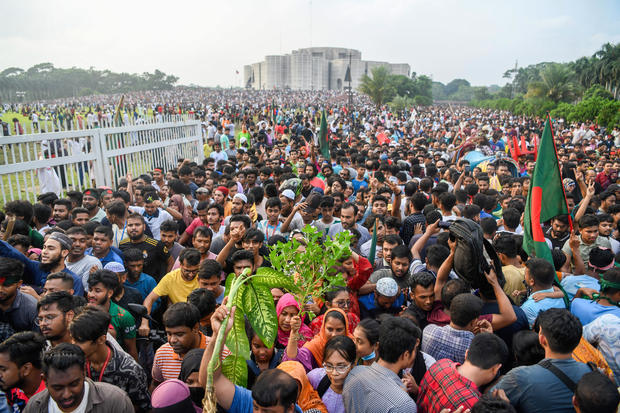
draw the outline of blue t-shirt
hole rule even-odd
[[[620,318],[620,308],[616,306],[604,306],[594,301],[587,299],[577,298],[572,301],[571,307],[571,311],[575,316],[579,318],[581,322],[584,326],[595,320],[597,318],[605,314],[612,314]]]
[[[104,257],[98,259],[101,261],[102,267],[105,267],[105,265],[111,262],[117,262],[123,264],[123,260],[119,254],[118,254],[111,248],[107,255]],[[86,256],[87,255],[95,256],[94,255],[92,251],[92,248],[88,248],[85,252]]]
[[[228,413],[248,413],[253,412],[253,405],[252,392],[249,390],[243,387],[235,385],[235,391],[232,403]],[[296,405],[295,410],[296,413],[303,413],[300,407]]]
[[[536,413],[545,413],[549,412],[560,413],[575,413],[572,403],[573,392],[559,379],[550,371],[537,364],[535,365],[518,367],[508,372],[491,390],[503,389],[511,403],[519,412]],[[576,383],[580,380],[583,375],[592,371],[588,365],[576,361],[572,359],[549,359],[552,363]]]
[[[532,327],[540,311],[544,311],[551,308],[566,308],[563,298],[546,298],[541,300],[537,302],[530,296],[523,304],[521,307],[527,317],[529,324],[530,328]],[[537,291],[537,293],[549,292],[550,293],[554,292],[553,288]]]
[[[571,276],[566,276],[562,279],[561,284],[568,296],[569,300],[573,299],[578,289],[584,287],[594,289],[600,292],[600,285],[597,279],[587,275],[569,275]]]
[[[354,189],[355,194],[361,187],[368,187],[368,183],[366,182],[367,181],[354,179],[351,181]]]

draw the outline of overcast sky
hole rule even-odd
[[[0,70],[12,66],[27,68],[40,62],[51,62],[57,67],[82,67],[136,73],[157,69],[179,76],[181,84],[240,86],[241,80],[235,71],[243,72],[243,65],[263,60],[265,55],[289,53],[294,49],[312,46],[348,47],[361,50],[363,59],[410,64],[413,71],[445,83],[455,78],[465,78],[475,85],[503,84],[502,73],[518,61],[520,67],[543,61],[565,62],[596,52],[604,42],[620,42],[620,0],[559,1],[551,0],[478,1],[474,0],[259,0],[189,1],[133,0],[96,2],[83,0],[41,1],[9,1],[3,8],[0,30]]]

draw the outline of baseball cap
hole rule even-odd
[[[196,189],[196,193],[209,193],[209,190],[208,189],[203,187],[198,187],[200,188]]]

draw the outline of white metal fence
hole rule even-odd
[[[88,187],[99,186],[116,187],[118,181],[129,173],[135,176],[152,171],[156,166],[166,170],[176,167],[180,158],[187,159],[200,163],[203,159],[201,123],[181,116],[168,116],[164,118],[148,120],[140,119],[119,127],[88,128],[86,124],[56,132],[45,132],[49,127],[40,123],[38,127],[22,125],[23,131],[29,129],[30,134],[14,134],[10,136],[0,136],[0,187],[2,204],[17,199],[27,199],[35,203],[37,195],[46,192],[60,193],[69,190],[82,191]]]

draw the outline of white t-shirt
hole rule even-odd
[[[102,269],[103,268],[100,260],[94,256],[84,255],[83,258],[78,261],[74,262],[69,262],[65,259],[65,265],[69,270],[73,272],[77,275],[81,277],[83,286],[85,291],[88,291],[88,281],[90,273],[90,269],[94,266],[98,269]]]
[[[136,206],[130,206],[129,209],[133,212],[138,213],[143,216],[148,225],[151,230],[154,239],[160,240],[160,224],[168,220],[173,220],[173,217],[169,213],[159,207],[158,212],[158,217],[148,217],[144,215],[144,208]]]
[[[86,380],[84,383],[84,394],[82,400],[80,404],[76,409],[71,412],[73,413],[86,413],[86,409],[88,402],[89,390],[89,384]],[[54,400],[50,396],[48,404],[48,413],[66,413],[61,409],[60,409]]]

